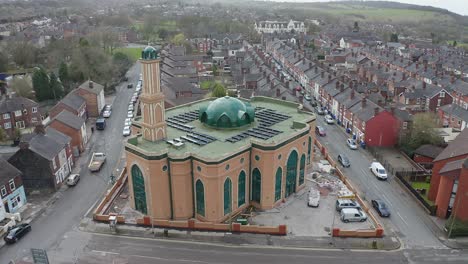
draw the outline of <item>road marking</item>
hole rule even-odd
[[[392,203],[390,201],[387,196],[383,193],[382,192],[383,197],[384,197],[386,202],[392,207],[393,207]]]
[[[397,214],[402,220],[406,226],[409,226],[405,219],[401,216],[401,215],[397,210]]]
[[[109,254],[116,255],[120,255],[120,253],[106,251],[92,250],[92,252],[103,254]]]

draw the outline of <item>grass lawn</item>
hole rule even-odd
[[[123,48],[118,48],[114,50],[114,54],[116,52],[121,52],[127,55],[131,58],[131,60],[135,62],[136,61],[139,59],[140,59],[141,55],[142,48],[140,47],[121,47]]]
[[[428,201],[427,194],[429,190],[430,184],[431,183],[421,182],[411,182],[412,187],[415,189],[426,189],[426,194],[422,195],[421,193],[421,195],[424,199],[427,202],[431,205],[433,205],[433,202],[429,200]]]

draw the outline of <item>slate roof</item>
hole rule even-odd
[[[73,109],[78,111],[82,105],[86,102],[84,98],[72,92],[73,93],[70,93],[65,97],[61,100],[62,103],[68,106]]]
[[[395,108],[394,111],[394,116],[398,119],[404,122],[408,122],[413,120],[413,117],[408,111],[399,109],[400,108]]]
[[[350,108],[350,111],[361,120],[365,122],[369,120],[373,117],[374,117],[375,112],[375,108],[379,108],[379,113],[383,109],[374,103],[368,100],[366,100],[366,106],[362,108],[362,103],[355,104],[355,105]]]
[[[15,167],[7,161],[2,158],[0,158],[0,168],[2,168],[0,171],[0,185],[7,184],[9,180],[21,175],[22,173]]]
[[[468,110],[465,109],[455,104],[448,104],[450,105],[445,105],[439,108],[443,112],[456,117],[467,122],[468,122]]]
[[[46,130],[46,134],[36,133],[32,135],[32,137],[29,141],[29,149],[34,152],[48,160],[51,160],[58,155],[71,140],[71,138],[52,128],[49,126]]]
[[[66,110],[63,110],[53,119],[59,121],[62,123],[76,130],[80,130],[83,125],[85,121],[80,117],[73,114]]]
[[[25,108],[38,107],[37,103],[29,99],[22,97],[12,97],[14,98],[7,99],[1,102],[0,105],[0,113],[6,113],[13,112],[18,110],[22,110]]]
[[[440,147],[428,144],[426,144],[421,146],[414,151],[414,154],[417,154],[423,156],[433,158],[435,158],[445,149]]]
[[[438,155],[434,161],[438,161],[447,159],[453,157],[464,155],[468,154],[468,129],[464,129],[452,142],[450,142],[448,146]]]
[[[465,159],[460,159],[458,160],[446,163],[441,169],[439,172],[439,174],[443,174],[451,171],[458,170],[462,168],[464,163],[467,160]]]

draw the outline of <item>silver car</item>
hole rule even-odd
[[[356,141],[353,139],[349,138],[348,140],[347,138],[347,144],[350,149],[355,150],[358,148]]]

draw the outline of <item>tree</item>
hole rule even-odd
[[[4,127],[0,127],[0,142],[6,141],[8,138],[6,131],[2,128]]]
[[[50,91],[50,82],[49,77],[46,72],[43,68],[39,67],[34,71],[32,79],[33,86],[34,92],[35,90],[37,100],[39,101],[43,101],[49,99]]]
[[[70,77],[68,71],[68,67],[66,63],[61,61],[58,72],[58,76],[64,88],[65,93],[68,93],[70,90]]]
[[[6,54],[2,52],[0,52],[0,72],[4,72],[8,70],[8,58],[7,54]]]
[[[457,45],[457,41],[455,39],[453,42],[453,47],[456,47]]]
[[[354,22],[353,32],[358,32],[359,30],[359,26],[357,21]]]
[[[393,32],[390,36],[390,42],[399,42],[398,38],[398,34],[394,33]]]
[[[218,73],[218,68],[216,64],[213,64],[212,68],[213,76],[216,76]]]
[[[56,73],[51,72],[49,76],[49,99],[52,99],[57,100],[57,99],[62,97],[63,95],[63,87],[60,81],[58,80],[56,75],[54,74]]]
[[[127,70],[128,70],[132,63],[132,62],[128,55],[124,53],[120,52],[116,52],[113,56],[112,61],[113,59],[113,62],[116,67],[117,73],[118,71],[119,76],[123,76]]]
[[[216,83],[213,89],[212,93],[212,97],[221,97],[226,96],[226,91],[223,85],[222,85],[218,83]]]
[[[165,40],[168,36],[169,32],[166,29],[162,28],[158,30],[158,34],[159,38],[162,38],[160,39]]]
[[[426,144],[439,145],[443,143],[443,139],[439,136],[435,129],[438,127],[437,118],[435,114],[427,112],[428,113],[421,113],[414,115],[412,126],[409,132],[405,138],[404,138],[402,146],[404,151],[411,155],[415,150],[422,145]]]
[[[20,41],[22,42],[10,42],[8,46],[8,48],[13,60],[17,66],[21,67],[26,68],[30,67],[36,64],[37,62],[38,49],[31,44],[25,41]]]
[[[175,44],[176,45],[180,45],[184,44],[186,40],[185,39],[185,35],[182,33],[180,33],[176,35],[172,38],[171,43]]]
[[[30,81],[25,77],[14,77],[11,83],[11,89],[18,95],[22,97],[33,99],[34,95],[32,87]]]

